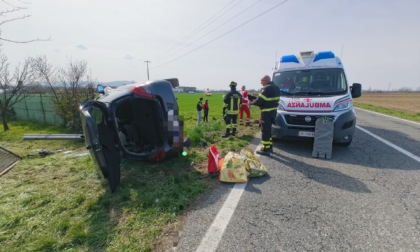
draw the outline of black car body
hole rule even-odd
[[[183,121],[179,114],[179,107],[173,89],[179,85],[177,78],[147,82],[143,84],[135,84],[125,85],[112,90],[107,94],[103,93],[98,99],[84,101],[80,106],[81,115],[85,141],[92,157],[101,174],[108,179],[111,191],[115,191],[120,181],[120,165],[123,158],[142,160],[158,161],[170,156],[179,155],[183,148]]]

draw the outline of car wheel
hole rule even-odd
[[[347,147],[348,146],[351,144],[352,140],[351,140],[347,142],[335,143],[336,145],[341,146]]]

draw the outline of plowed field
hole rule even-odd
[[[354,103],[359,103],[377,106],[379,107],[416,114],[416,113],[420,113],[420,93],[362,93],[362,96],[354,99]]]

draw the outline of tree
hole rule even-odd
[[[26,4],[24,2],[19,0],[18,1],[8,0],[10,1],[1,0],[0,3],[0,27],[8,23],[16,21],[25,19],[30,17],[30,15],[19,14],[28,8],[21,6],[18,5]],[[29,43],[39,41],[48,41],[51,39],[34,39],[24,40],[12,39],[4,37],[0,29],[0,41],[2,41],[14,43]]]
[[[12,106],[17,103],[23,99],[26,91],[33,82],[34,80],[34,73],[30,63],[31,59],[27,59],[22,66],[17,66],[12,76],[10,72],[8,60],[6,56],[0,54],[0,92],[1,96],[0,101],[0,114],[2,121],[4,131],[9,130],[8,121],[9,120],[8,116],[12,110]]]
[[[53,101],[57,114],[63,118],[65,127],[75,132],[81,131],[81,124],[79,110],[80,103],[86,99],[93,98],[94,94],[93,83],[87,75],[87,63],[84,61],[74,61],[70,60],[66,68],[56,70],[53,66],[48,63],[46,57],[38,57],[33,59],[32,64],[33,67],[42,79],[50,88],[53,94]]]

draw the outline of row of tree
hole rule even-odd
[[[85,99],[94,97],[94,85],[87,73],[87,63],[84,61],[75,61],[69,60],[68,64],[65,68],[55,67],[48,62],[45,56],[27,58],[23,64],[19,64],[12,72],[10,65],[6,56],[0,53],[0,114],[4,131],[9,130],[8,120],[10,120],[10,116],[14,105],[24,99],[26,95],[33,92],[32,88],[47,87],[52,94],[52,99],[56,113],[62,117],[65,125],[62,125],[74,132],[79,132],[81,129],[81,125],[79,113],[79,105]]]

